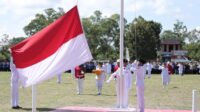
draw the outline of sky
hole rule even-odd
[[[120,13],[120,0],[0,0],[0,38],[3,34],[7,34],[11,37],[16,37],[27,36],[24,34],[23,27],[25,26],[34,18],[35,14],[39,13],[43,13],[45,9],[50,8],[58,9],[58,7],[62,7],[66,11],[70,9],[74,4],[78,3],[79,12],[81,17],[88,17],[92,15],[95,10],[100,10],[105,18],[106,15],[108,17],[113,14]],[[162,24],[163,30],[173,29],[173,24],[178,20],[182,21],[187,27],[189,29],[193,29],[197,28],[200,29],[200,0],[124,0],[124,14],[126,19],[130,22],[136,17],[141,16],[147,20],[152,20],[158,22]]]

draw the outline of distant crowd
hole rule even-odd
[[[183,66],[183,74],[200,74],[200,62],[196,62],[182,63],[178,63],[173,62],[169,63],[171,64],[173,70],[173,74],[178,74],[178,68],[179,68],[178,64],[182,64]],[[153,61],[149,62],[152,64],[152,69],[151,73],[154,74],[160,74],[161,72],[162,71],[158,68],[164,63]],[[88,62],[84,64],[84,67],[87,73],[91,73],[92,71],[92,70],[96,69],[97,63],[98,62]],[[7,59],[6,61],[0,61],[0,71],[10,71],[10,63]],[[111,72],[114,72],[114,67],[115,69],[116,62],[105,62],[104,61],[103,66],[107,66],[106,65],[111,67]],[[131,61],[130,64],[132,63]]]
[[[187,63],[177,62],[178,63],[172,62],[168,62],[172,67],[172,74],[179,74],[179,66],[182,65],[183,69],[183,74],[200,74],[200,62],[191,62]],[[154,61],[153,61],[148,62],[152,65],[151,69],[152,67],[151,73],[154,74],[160,74],[161,72],[162,71],[158,68],[162,65],[163,65],[163,63]],[[97,62],[88,62],[84,64],[84,68],[87,70],[85,71],[89,73],[96,68],[97,64]],[[107,62],[105,62],[104,61],[103,66],[107,66],[111,67],[111,72],[115,72],[114,71],[116,65],[116,62],[110,62],[112,63]],[[129,62],[130,66],[133,62]]]
[[[0,61],[0,71],[10,71],[10,62],[6,60],[7,61]]]

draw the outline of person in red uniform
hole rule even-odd
[[[114,72],[116,72],[120,66],[120,60],[118,58],[117,63],[118,64],[114,66]],[[116,78],[118,76],[113,77]]]
[[[173,73],[173,69],[171,64],[169,63],[171,62],[167,62],[167,67],[169,75],[168,79],[169,77],[168,81],[168,85],[170,83],[171,79],[170,75],[174,74]]]
[[[83,65],[82,65],[75,67],[75,78],[77,85],[76,90],[77,88],[77,94],[79,94],[79,95],[83,93],[83,83],[85,76],[85,74]]]
[[[170,75],[174,74],[173,73],[173,69],[171,64],[169,63],[171,62],[167,62],[167,66],[169,74]]]

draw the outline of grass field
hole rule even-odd
[[[86,78],[84,82],[84,95],[77,95],[75,88],[75,81],[71,75],[64,73],[62,79],[62,84],[56,84],[57,77],[37,85],[37,110],[42,111],[49,111],[59,107],[68,106],[86,106],[109,107],[114,107],[116,99],[115,88],[115,82],[113,81],[109,84],[104,84],[102,95],[100,96],[97,95],[97,91],[95,85],[95,75],[91,74],[86,74]],[[171,83],[166,87],[168,88],[163,88],[161,82],[161,75],[153,75],[151,79],[145,79],[145,107],[153,109],[174,109],[187,110],[191,110],[192,100],[192,89],[200,89],[200,75],[186,75],[182,77],[181,76],[173,75],[171,78]],[[31,111],[31,87],[27,88],[19,88],[20,100],[20,105],[24,108],[21,110],[12,110],[10,104],[10,72],[0,72],[0,112],[22,112]],[[135,86],[133,82],[133,88],[130,92],[130,107],[136,107],[136,95]]]

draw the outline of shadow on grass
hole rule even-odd
[[[52,108],[37,108],[37,111],[45,112],[50,111],[56,110]],[[31,111],[33,109],[31,108],[23,108],[19,110]]]
[[[97,94],[82,94],[80,95],[91,96],[116,96],[116,95],[104,94],[99,95]]]
[[[175,86],[172,88],[175,89],[180,88]]]

